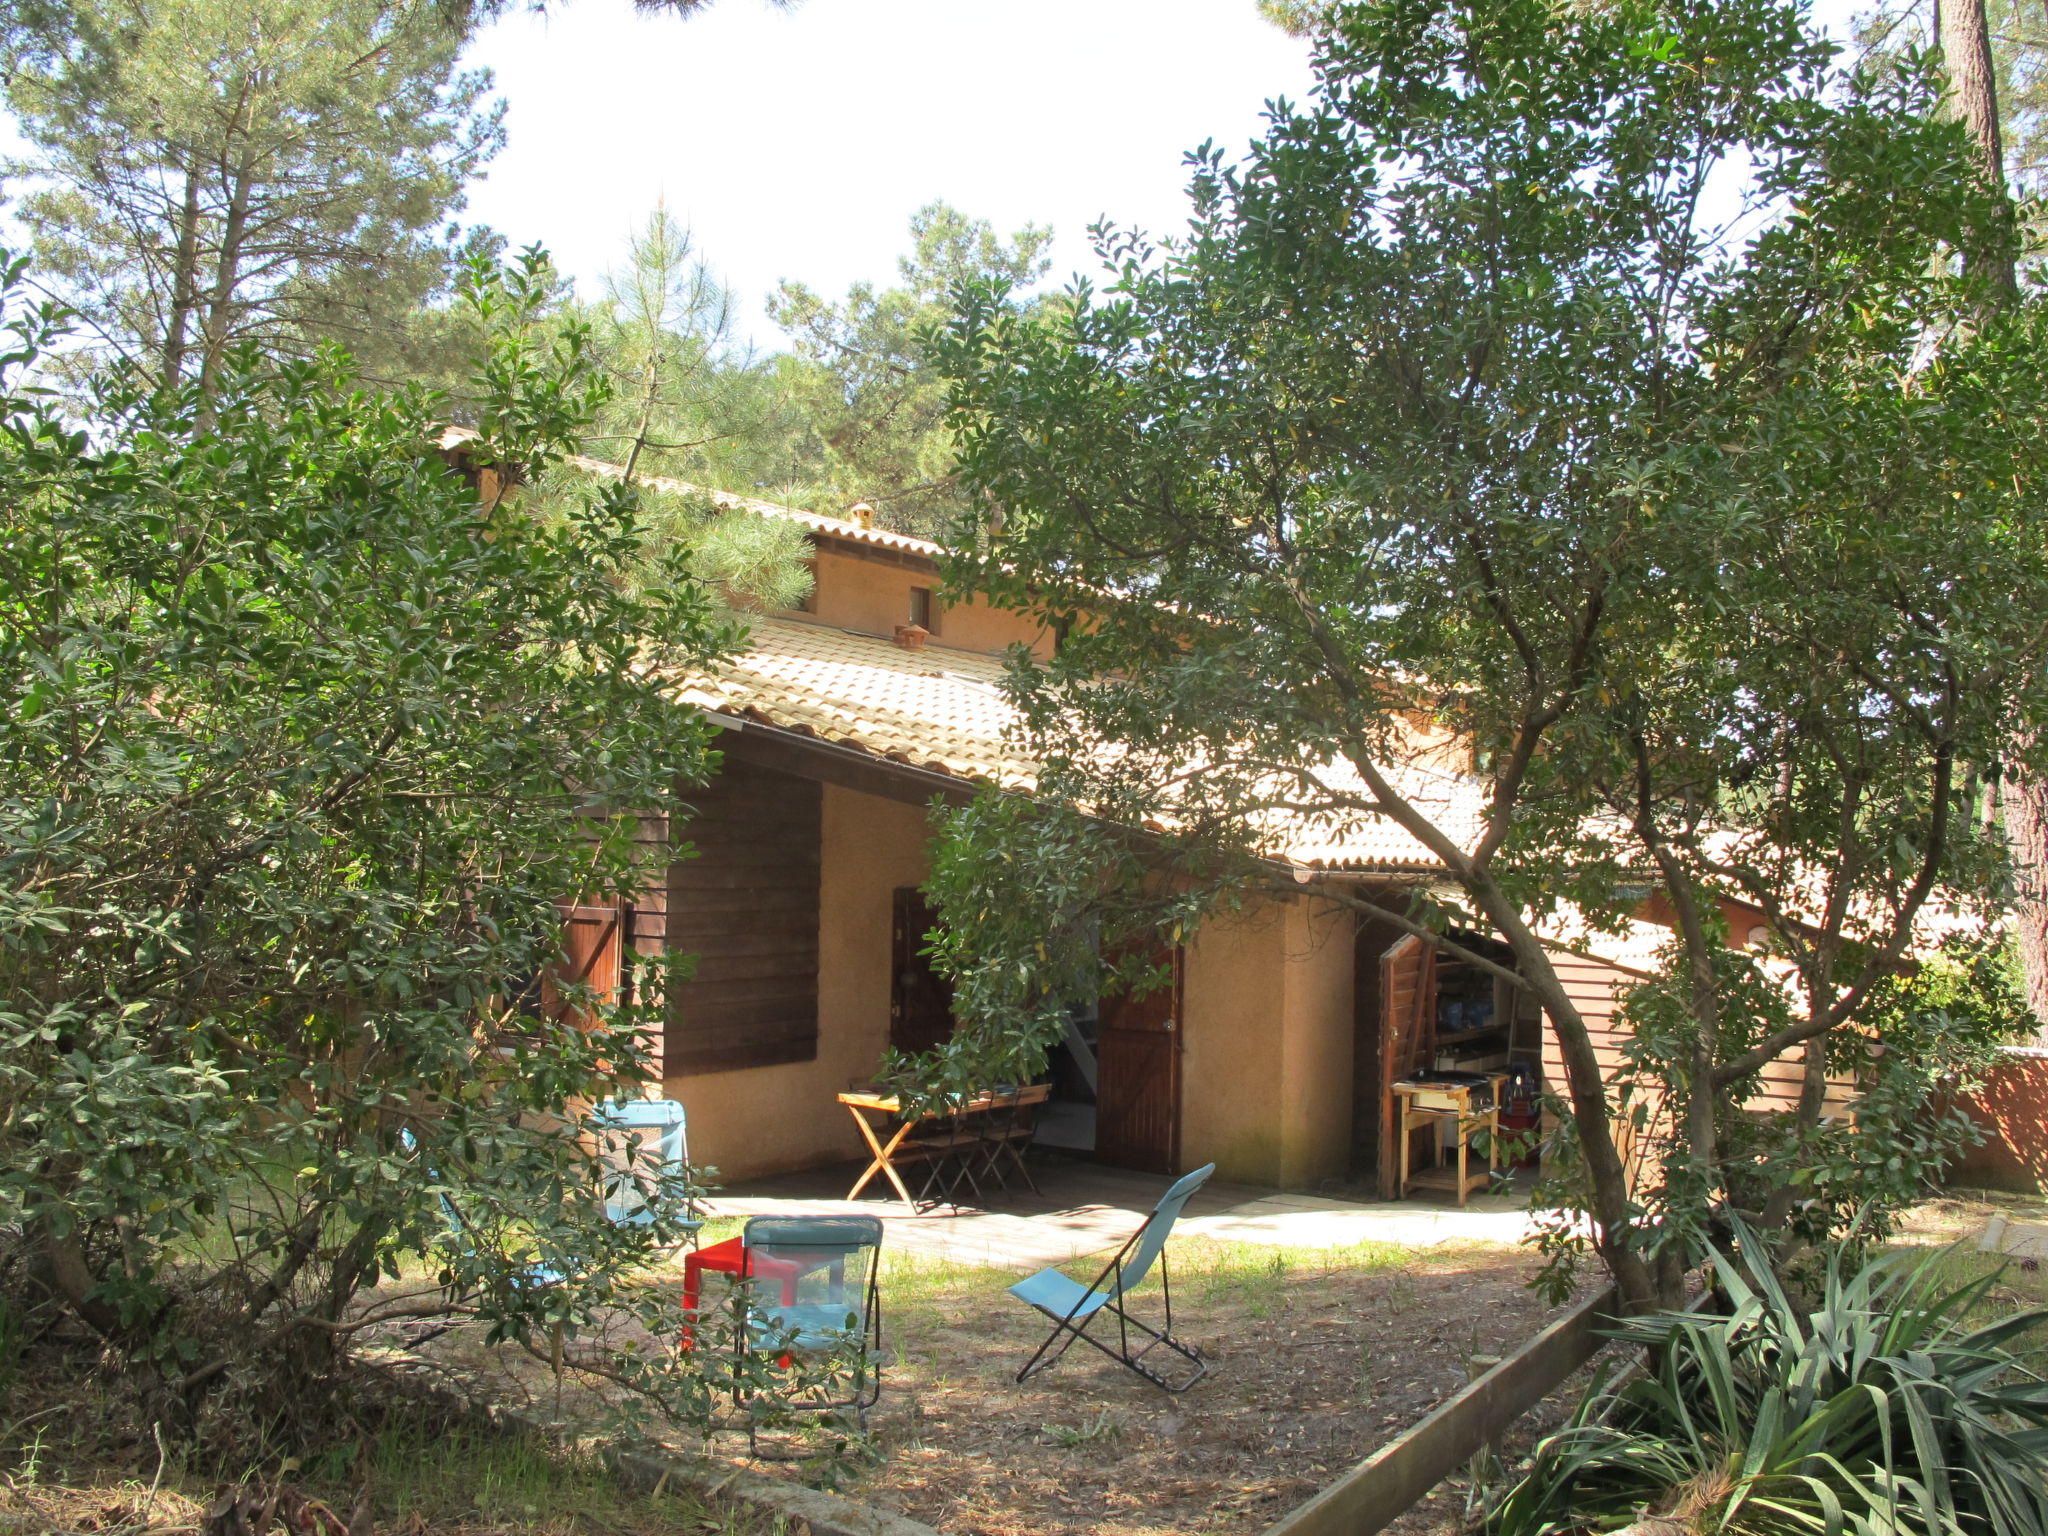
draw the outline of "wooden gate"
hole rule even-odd
[[[1381,1199],[1395,1199],[1398,1177],[1397,1116],[1391,1111],[1392,1083],[1429,1064],[1429,1053],[1433,1053],[1436,949],[1414,935],[1402,935],[1380,958],[1380,1043],[1379,1064],[1380,1140],[1377,1173]]]
[[[951,982],[936,971],[924,951],[927,936],[937,925],[937,914],[917,888],[897,888],[893,895],[890,1045],[905,1054],[928,1052],[947,1042],[954,1029]]]
[[[1141,998],[1122,995],[1102,1000],[1097,1044],[1098,1078],[1095,1156],[1103,1162],[1155,1173],[1178,1174],[1181,1084],[1181,1053],[1179,1027],[1183,997],[1183,955],[1178,947],[1170,953],[1171,983]]]
[[[624,935],[631,921],[631,907],[623,905],[595,906],[565,905],[560,908],[563,922],[561,959],[547,969],[542,978],[542,1005],[545,1017],[552,1022],[569,1022],[588,1030],[596,1023],[587,1007],[561,996],[563,987],[589,987],[604,1004],[618,1001],[624,977]]]

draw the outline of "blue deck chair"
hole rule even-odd
[[[879,1253],[884,1224],[873,1216],[756,1216],[747,1221],[742,1236],[751,1275],[741,1347],[764,1355],[819,1354],[832,1356],[829,1379],[843,1384],[843,1392],[829,1388],[784,1407],[805,1412],[853,1408],[864,1426],[866,1410],[878,1401],[881,1388],[880,1348]]]
[[[1009,1288],[1011,1293],[1054,1321],[1053,1331],[1017,1375],[1019,1383],[1056,1363],[1076,1339],[1082,1340],[1172,1394],[1187,1390],[1205,1375],[1209,1365],[1199,1349],[1173,1338],[1170,1281],[1163,1251],[1167,1238],[1190,1197],[1212,1176],[1213,1162],[1179,1179],[1164,1193],[1141,1228],[1124,1244],[1092,1284],[1087,1287],[1051,1267]],[[1141,1284],[1156,1261],[1160,1270],[1165,1314],[1163,1328],[1157,1330],[1131,1316],[1125,1304],[1131,1292]],[[1184,1380],[1173,1381],[1144,1364],[1145,1356],[1162,1345],[1193,1367]],[[1114,1347],[1086,1331],[1091,1323],[1106,1310],[1117,1319],[1117,1340]],[[1133,1329],[1148,1340],[1135,1354],[1130,1347]],[[1060,1347],[1047,1356],[1056,1340]]]
[[[685,1106],[670,1099],[646,1100],[608,1100],[594,1107],[593,1118],[605,1127],[627,1132],[638,1142],[644,1133],[654,1133],[658,1166],[662,1175],[685,1175],[690,1167]],[[606,1216],[615,1223],[645,1225],[653,1220],[642,1185],[629,1169],[621,1169],[607,1183],[605,1191]],[[685,1240],[694,1242],[704,1224],[693,1198],[686,1207],[687,1217],[681,1224]]]

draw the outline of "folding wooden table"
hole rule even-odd
[[[863,1091],[842,1092],[836,1098],[848,1108],[872,1157],[846,1198],[856,1200],[878,1173],[886,1177],[907,1206],[918,1204],[900,1174],[898,1163],[929,1160],[945,1154],[983,1149],[988,1138],[961,1132],[941,1145],[912,1136],[918,1125],[934,1120],[989,1114],[1043,1101],[1050,1090],[1036,1085],[998,1095],[985,1093],[972,1099],[906,1117],[899,1096]],[[994,1162],[999,1153],[991,1153],[984,1171],[1001,1175]],[[1008,1147],[1009,1155],[1016,1157],[1015,1148]]]

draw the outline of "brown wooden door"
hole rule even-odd
[[[1429,1064],[1434,1045],[1435,947],[1412,935],[1403,935],[1386,950],[1380,960],[1380,1142],[1377,1173],[1381,1199],[1394,1199],[1399,1172],[1397,1136],[1401,1135],[1392,1103],[1392,1083]]]
[[[542,1005],[545,1017],[556,1022],[567,1021],[587,1030],[596,1023],[587,1007],[572,1003],[561,995],[561,987],[590,987],[602,1004],[618,1001],[623,975],[623,939],[631,908],[616,905],[600,906],[563,905],[562,957],[543,974]]]
[[[912,1054],[930,1051],[947,1042],[954,1030],[951,981],[937,972],[926,953],[927,936],[937,925],[937,914],[917,888],[897,888],[893,894],[892,939],[892,985],[890,1045],[901,1053]]]
[[[1124,995],[1104,999],[1099,1012],[1097,1113],[1095,1155],[1099,1161],[1155,1173],[1178,1174],[1181,1082],[1180,1020],[1183,1000],[1183,954],[1177,947],[1171,954],[1171,983],[1141,998]]]

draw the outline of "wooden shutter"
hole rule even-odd
[[[596,1023],[588,1007],[563,997],[563,987],[590,987],[599,1003],[610,1005],[619,999],[623,973],[623,936],[630,909],[617,906],[564,905],[560,909],[563,918],[561,959],[547,969],[542,978],[542,1006],[545,1017],[556,1022],[567,1021],[587,1030]]]
[[[897,888],[893,894],[892,935],[892,991],[890,1033],[890,1046],[904,1053],[925,1053],[947,1042],[954,1030],[951,982],[936,971],[924,951],[928,935],[937,925],[937,914],[917,888]]]
[[[690,978],[671,985],[664,1065],[669,1073],[731,1070],[816,1059],[817,1039],[822,792],[816,781],[735,763],[710,784],[689,795],[697,814],[678,834],[695,847],[695,855],[670,866],[666,943],[674,956],[695,956]]]
[[[1180,1019],[1182,1003],[1182,951],[1171,951],[1171,983],[1140,998],[1123,995],[1103,999],[1099,1011],[1097,1120],[1095,1155],[1099,1161],[1155,1173],[1178,1172],[1181,1082]]]
[[[1393,1103],[1392,1083],[1429,1064],[1434,1044],[1435,948],[1414,935],[1404,935],[1388,948],[1380,959],[1380,1137],[1378,1176],[1381,1199],[1394,1199],[1398,1165],[1397,1126]]]

